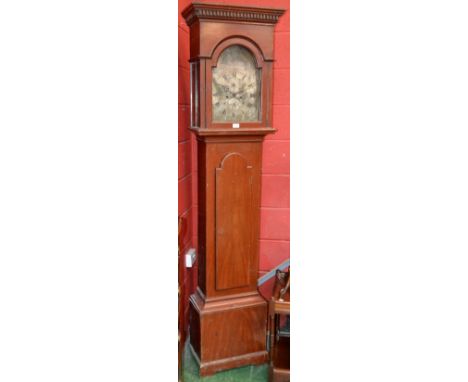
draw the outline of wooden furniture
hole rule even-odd
[[[181,382],[182,380],[182,361],[183,347],[181,335],[182,327],[182,321],[181,323],[182,316],[181,307],[182,309],[181,298],[182,300],[181,289],[182,276],[181,273],[181,265],[180,252],[181,236],[182,220],[180,216],[178,219],[178,381]]]
[[[269,378],[270,382],[290,382],[290,341],[289,332],[286,336],[281,334],[280,329],[281,318],[290,315],[290,271],[287,272],[277,271],[271,300],[269,302],[268,327],[268,331],[270,350],[270,361]]]
[[[260,217],[260,198],[262,146],[264,135],[276,132],[272,127],[272,78],[274,26],[285,10],[278,9],[201,3],[192,3],[182,13],[190,29],[191,131],[196,135],[198,156],[198,214],[199,268],[198,288],[190,298],[190,347],[200,366],[200,375],[208,375],[220,370],[251,364],[267,362],[266,335],[267,302],[258,294],[257,287]]]

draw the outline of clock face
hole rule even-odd
[[[256,122],[260,120],[260,108],[261,82],[260,69],[257,68],[255,58],[249,50],[239,45],[234,45],[225,49],[221,54],[218,60],[217,66],[212,70],[212,105],[213,121],[218,122]]]

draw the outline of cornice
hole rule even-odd
[[[266,24],[276,24],[278,21],[280,16],[284,14],[285,10],[276,8],[268,8],[248,6],[237,6],[221,4],[207,3],[202,3],[194,2],[182,11],[182,15],[186,21],[187,25],[190,26],[197,20],[216,20],[242,22],[246,22]]]

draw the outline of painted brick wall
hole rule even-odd
[[[266,136],[263,149],[261,213],[260,256],[260,272],[262,273],[269,270],[283,261],[289,258],[290,252],[289,240],[290,236],[289,232],[290,224],[289,216],[290,198],[290,88],[290,27],[289,0],[254,1],[257,6],[272,6],[287,9],[286,13],[282,16],[275,29],[274,44],[275,49],[273,103],[273,127],[278,130],[276,134]]]
[[[264,144],[263,161],[261,211],[260,258],[260,273],[264,273],[289,257],[289,215],[290,153],[289,149],[290,113],[289,81],[290,55],[290,31],[289,0],[217,0],[216,3],[276,7],[288,10],[281,18],[275,29],[275,47],[273,113],[273,127],[278,130],[276,134],[267,136]],[[191,1],[187,0],[179,0],[178,32],[179,40],[179,214],[183,213],[188,218],[188,226],[186,236],[186,249],[197,246],[197,185],[196,140],[188,130],[189,124],[189,30],[180,13]],[[194,268],[184,273],[185,299],[195,290],[198,270],[196,264]],[[187,321],[188,313],[188,303],[184,308]],[[198,2],[214,2],[204,0]]]
[[[181,286],[183,320],[182,325],[185,329],[181,336],[184,343],[187,334],[188,322],[188,299],[191,293],[193,293],[196,280],[196,269],[185,269],[184,256],[188,249],[194,246],[194,222],[197,216],[194,207],[193,187],[196,186],[196,176],[193,171],[192,154],[192,135],[188,129],[190,122],[189,108],[190,104],[189,60],[189,30],[187,26],[180,15],[180,11],[191,2],[187,0],[179,0],[178,41],[178,214],[183,218],[183,226],[181,234],[180,272],[182,276],[179,282]]]

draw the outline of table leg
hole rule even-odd
[[[269,339],[270,357],[270,361],[272,361],[274,348],[276,337],[275,329],[276,327],[276,315],[274,314],[270,314],[269,317],[269,325],[270,323],[269,332]]]

